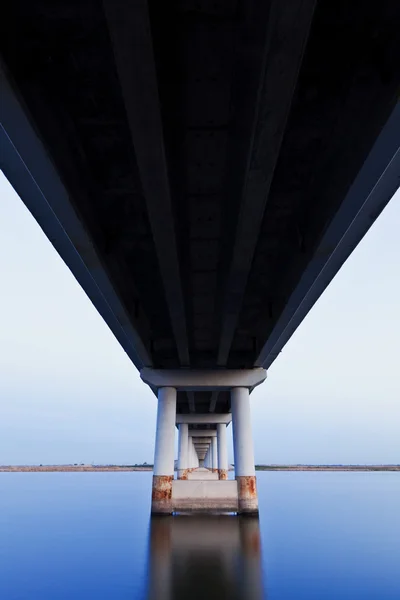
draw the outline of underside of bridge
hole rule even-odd
[[[7,177],[151,388],[158,393],[158,405],[152,499],[152,513],[217,510],[256,515],[258,507],[251,427],[249,392],[266,378],[266,370],[398,188],[400,171],[400,3],[396,0],[102,0],[71,1],[67,0],[12,0],[1,16],[1,165]],[[227,426],[232,421],[236,481],[228,481]],[[174,436],[179,426],[178,481],[174,481]]]
[[[321,280],[321,273],[389,163],[385,156],[361,191],[350,193],[378,138],[396,109],[400,77],[400,3],[395,1],[259,0],[148,0],[25,1],[12,0],[1,20],[2,74],[42,145],[68,195],[63,207],[59,206],[49,190],[42,194],[60,222],[60,213],[72,210],[81,227],[78,235],[64,218],[63,230],[108,304],[102,308],[65,251],[60,252],[138,368],[267,368],[393,193],[396,182],[375,200],[359,233],[350,240],[336,267]],[[178,391],[177,413],[227,413],[230,409],[229,391]],[[58,250],[62,236],[29,198],[17,168],[5,160],[4,171]],[[21,126],[11,108],[5,132],[18,153],[28,152],[24,163],[37,184],[40,177],[29,164],[28,138],[17,144]],[[314,296],[301,312],[297,310],[315,287]],[[118,311],[111,308],[108,294],[118,297]]]

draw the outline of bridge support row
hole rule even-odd
[[[158,404],[152,498],[152,514],[171,514],[178,511],[183,507],[188,510],[219,510],[251,515],[258,515],[258,506],[250,412],[249,387],[237,386],[230,388],[232,414],[222,415],[210,414],[206,416],[193,413],[185,415],[176,415],[177,386],[158,386]],[[226,438],[226,428],[231,419],[233,427],[234,457],[236,482],[228,480],[228,458]],[[174,441],[176,424],[179,428],[178,463],[177,469],[178,481],[174,482]],[[190,424],[200,422],[217,429],[191,429]],[[191,499],[191,493],[198,495]]]

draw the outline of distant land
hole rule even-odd
[[[0,465],[0,472],[95,472],[124,471],[152,471],[153,465],[144,464],[140,465],[102,465],[80,464],[56,465],[44,465],[26,465],[4,466]]]
[[[57,465],[10,465],[0,466],[0,472],[105,472],[144,471],[152,471],[153,465],[145,463],[144,464],[126,465],[101,465],[79,464]],[[360,471],[396,471],[400,472],[400,465],[279,465],[276,464],[272,465],[255,465],[256,471]]]
[[[255,468],[258,471],[400,471],[400,465],[256,465]]]

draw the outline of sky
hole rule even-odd
[[[4,176],[0,172],[0,464],[65,464],[69,463],[130,464],[153,461],[156,408],[156,398],[140,379],[137,371],[72,275]],[[400,196],[398,192],[305,319],[268,372],[267,381],[251,394],[255,458],[257,464],[367,464],[400,463]],[[232,461],[231,426],[229,429],[229,452]]]

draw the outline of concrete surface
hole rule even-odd
[[[188,479],[193,480],[217,480],[219,476],[208,469],[203,467],[201,467],[196,469],[189,473],[188,478]]]
[[[209,511],[224,512],[236,512],[238,509],[238,499],[237,484],[236,480],[228,481],[209,480],[189,481],[174,480],[173,484],[172,495],[172,502],[174,511],[193,512]]]

